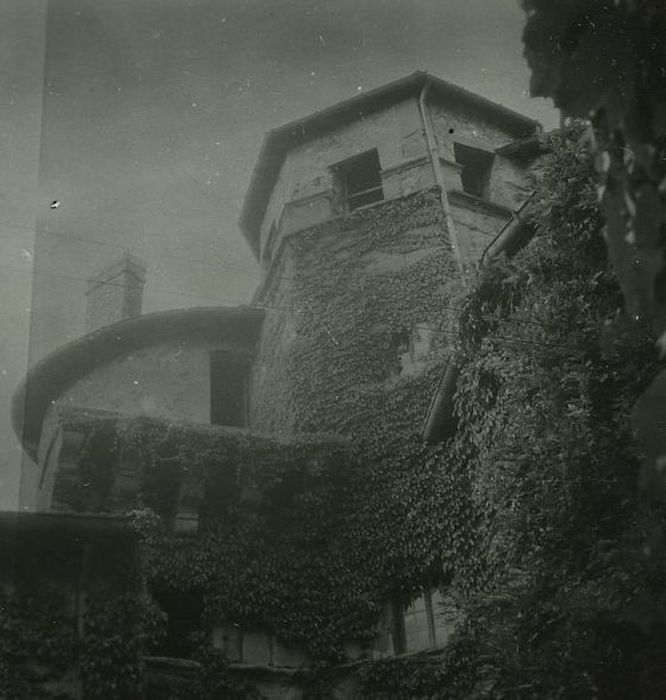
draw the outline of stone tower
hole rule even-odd
[[[385,437],[418,431],[448,355],[453,327],[453,304],[481,257],[527,197],[524,174],[539,126],[536,122],[443,81],[419,72],[268,133],[247,194],[241,221],[242,230],[266,274],[255,300],[267,313],[252,382],[251,425],[262,430],[285,432],[322,431]]]

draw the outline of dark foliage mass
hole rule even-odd
[[[248,697],[249,690],[230,676],[225,659],[211,650],[205,629],[221,616],[247,626],[257,625],[308,651],[316,665],[301,679],[311,698],[325,698],[332,667],[341,662],[346,640],[370,641],[380,608],[397,595],[405,600],[421,586],[449,586],[465,615],[450,645],[442,652],[361,664],[355,671],[363,698],[648,698],[666,695],[663,506],[643,498],[639,489],[640,459],[629,424],[630,409],[657,369],[649,323],[617,324],[624,300],[614,270],[608,265],[596,197],[596,178],[584,129],[575,127],[554,135],[534,172],[536,193],[531,210],[537,234],[527,247],[511,260],[499,259],[482,273],[473,291],[461,299],[456,344],[462,367],[456,399],[457,431],[447,444],[431,450],[407,435],[373,433],[352,443],[322,435],[279,440],[229,431],[141,420],[76,425],[89,435],[80,465],[81,480],[92,484],[92,506],[79,498],[75,479],[68,485],[79,507],[116,508],[104,474],[98,478],[91,467],[97,448],[130,454],[140,469],[140,488],[134,517],[141,544],[140,588],[181,591],[197,588],[205,594],[201,629],[190,641],[190,655],[202,663],[187,697]],[[54,626],[68,643],[50,660],[52,645],[39,645],[49,613],[7,600],[1,638],[6,662],[0,666],[8,697],[20,697],[19,682],[44,692],[44,683],[12,672],[38,648],[46,663],[65,670],[78,653],[89,697],[121,698],[141,689],[142,655],[157,647],[164,615],[149,597],[91,602],[84,639],[77,641],[66,618]],[[203,511],[199,538],[176,537],[167,526],[174,512],[163,495],[174,492]],[[421,391],[420,382],[406,380],[402,392]]]
[[[390,697],[394,686],[410,690],[410,697],[475,698],[661,697],[666,691],[666,667],[658,660],[664,651],[664,556],[659,546],[664,520],[661,506],[646,503],[639,492],[640,458],[628,423],[631,407],[656,370],[652,337],[647,323],[603,334],[604,323],[616,321],[624,302],[613,270],[608,266],[596,198],[596,181],[584,128],[575,127],[550,138],[551,154],[541,160],[535,172],[537,192],[531,213],[537,236],[514,260],[498,260],[482,274],[474,291],[463,303],[458,348],[464,364],[457,392],[458,432],[441,455],[440,493],[443,542],[454,580],[467,609],[467,622],[439,664],[404,661],[384,662],[384,675],[367,674],[369,697]]]
[[[524,37],[525,54],[532,71],[532,94],[554,98],[555,104],[568,116],[590,118],[594,137],[593,157],[598,175],[599,192],[610,258],[624,292],[628,317],[651,320],[658,335],[666,328],[666,276],[663,256],[666,245],[666,6],[658,0],[522,0],[528,16]]]

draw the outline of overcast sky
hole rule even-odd
[[[32,359],[83,333],[85,276],[126,249],[145,259],[149,267],[144,310],[247,302],[259,279],[255,263],[238,230],[237,218],[264,131],[421,68],[540,120],[550,129],[558,117],[546,102],[527,97],[528,78],[520,38],[524,17],[516,0],[59,0],[46,11],[46,0],[4,0],[0,5],[0,113],[0,221],[1,365],[0,439],[7,443],[7,401],[26,367],[28,340]],[[7,450],[1,460],[0,509],[14,505],[17,481],[16,450]],[[33,311],[30,332],[26,309],[32,302]],[[58,210],[48,207],[53,200],[61,202]]]

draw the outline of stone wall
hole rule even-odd
[[[193,338],[141,348],[118,358],[81,379],[62,395],[60,401],[62,405],[121,412],[198,423],[210,423],[210,352],[216,350],[227,350],[243,357],[244,349],[237,345],[204,339]]]
[[[499,148],[520,137],[528,134],[509,129],[500,122],[484,114],[460,109],[435,99],[428,105],[440,156],[444,162],[444,167],[455,161],[454,145],[458,143],[484,150],[492,154]],[[525,165],[515,160],[499,155],[494,155],[490,176],[488,199],[494,203],[512,209],[517,208],[527,196],[524,179]],[[462,189],[462,184],[455,185],[455,179],[447,183],[447,188]]]
[[[261,229],[261,245],[262,249],[273,222],[279,223],[283,205],[292,200],[300,200],[331,192],[333,188],[332,166],[352,156],[377,147],[381,168],[387,169],[409,160],[427,155],[427,151],[416,99],[412,98],[398,103],[387,109],[364,116],[294,148],[288,152],[271,195]],[[318,221],[310,221],[310,225],[330,219],[334,213],[330,204],[320,209]]]
[[[502,228],[511,219],[511,211],[505,208],[497,206],[461,192],[454,192],[449,195],[450,203],[462,259],[467,268],[474,268],[479,264],[485,250],[495,238]]]
[[[275,183],[261,227],[260,246],[262,251],[270,236],[273,254],[287,236],[345,215],[344,205],[340,200],[332,167],[352,156],[376,147],[380,162],[384,199],[389,200],[407,196],[433,187],[435,180],[416,98],[411,98],[377,112],[369,114],[294,147],[287,153]],[[435,96],[427,103],[439,154],[439,165],[447,191],[462,191],[462,166],[456,162],[455,143],[487,151],[491,161],[487,198],[501,209],[514,210],[527,198],[528,192],[524,180],[525,164],[515,159],[496,154],[497,149],[526,134],[506,125],[483,110],[466,108],[462,109]],[[480,246],[475,243],[471,246],[475,254]],[[264,259],[267,267],[271,260]]]

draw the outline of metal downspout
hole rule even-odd
[[[502,237],[513,227],[521,225],[523,222],[521,215],[525,208],[532,200],[535,194],[535,190],[530,192],[527,198],[516,210],[512,212],[511,217],[500,229],[483,251],[480,261],[480,267],[486,266],[486,255],[488,258],[488,262],[496,255],[502,251],[502,246],[495,245],[501,241]],[[495,248],[494,252],[490,252]]]
[[[426,104],[427,93],[431,83],[427,79],[421,90],[418,101],[419,109],[435,181],[440,191],[440,200],[455,260],[464,286],[468,287],[454,221],[447,195],[439,158],[439,153],[430,122]]]

